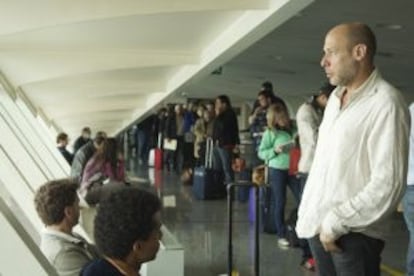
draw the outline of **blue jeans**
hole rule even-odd
[[[225,182],[226,184],[234,182],[234,173],[231,166],[232,158],[232,152],[230,149],[219,147],[218,146],[214,148],[213,156],[214,164],[213,165],[215,168],[222,169],[224,173],[225,177]]]
[[[408,250],[407,255],[407,275],[410,276],[414,276],[414,185],[408,185],[403,199],[404,216],[408,230],[409,230],[410,238]]]
[[[313,255],[316,261],[316,264],[319,276],[380,276],[380,271],[381,253],[385,245],[384,241],[370,237],[360,233],[352,233],[352,232],[340,237],[336,242],[343,252],[337,253],[331,253],[325,251],[319,239],[319,235],[316,236],[308,240]]]
[[[279,238],[286,238],[286,228],[285,219],[284,212],[285,214],[286,196],[286,189],[289,183],[289,179],[288,170],[284,170],[272,168],[269,167],[269,182],[271,190],[274,196],[275,206],[275,215],[276,233]]]
[[[148,146],[148,139],[147,134],[144,130],[138,129],[137,132],[137,145],[138,143],[137,149],[137,153],[138,159],[143,160],[141,161],[146,162],[148,158],[148,151],[149,153]]]
[[[288,182],[289,189],[290,189],[295,199],[297,206],[299,206],[301,195],[301,186],[300,179],[295,175],[289,175]]]

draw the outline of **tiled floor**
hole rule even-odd
[[[200,201],[193,199],[191,187],[182,185],[176,174],[139,168],[131,164],[131,174],[144,178],[150,179],[151,184],[140,184],[155,190],[163,198],[167,197],[166,206],[163,211],[163,222],[182,244],[185,249],[185,275],[192,276],[212,276],[226,273],[227,263],[227,209],[226,200]],[[315,273],[306,271],[299,266],[301,258],[301,251],[297,249],[282,249],[278,247],[275,236],[267,234],[261,234],[260,239],[260,275],[266,276],[309,275],[315,275]],[[234,243],[235,265],[241,276],[252,274],[254,228],[248,222],[247,203],[240,203],[236,202],[234,216]],[[401,214],[395,213],[390,226],[390,236],[383,254],[383,263],[395,270],[404,271],[405,254],[408,241],[408,235]],[[292,208],[293,202],[290,196],[287,211]],[[381,275],[392,275],[384,271]]]

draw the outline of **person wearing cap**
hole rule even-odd
[[[287,110],[286,103],[279,97],[274,94],[272,82],[267,81],[262,84],[261,90],[258,93],[256,101],[254,103],[252,112],[248,119],[250,130],[254,143],[256,152],[260,144],[263,133],[267,127],[266,113],[268,108],[271,104],[279,104],[283,106]]]
[[[300,186],[299,193],[299,197],[301,197],[313,159],[316,146],[319,126],[322,120],[324,110],[327,104],[330,95],[335,88],[335,87],[327,82],[323,84],[319,90],[319,93],[313,96],[300,106],[297,112],[296,117],[301,153],[298,166],[298,175]],[[314,269],[314,261],[307,241],[304,239],[299,242],[303,252],[301,265],[306,268],[312,270]]]
[[[262,84],[262,88],[261,91],[265,92],[266,96],[269,97],[272,104],[280,104],[284,106],[287,110],[287,106],[283,99],[275,95],[273,87],[273,85],[270,81],[266,81]]]
[[[254,146],[257,151],[260,144],[262,136],[267,127],[266,113],[268,108],[271,103],[271,99],[269,96],[269,94],[264,91],[260,91],[258,94],[257,100],[259,104],[254,110],[248,119],[250,127],[250,132],[252,136],[254,142]]]
[[[258,94],[258,97],[254,103],[253,108],[252,115],[261,104],[260,101],[259,96],[262,95],[266,98],[268,98],[270,102],[270,104],[280,104],[284,106],[287,110],[287,106],[283,99],[275,95],[272,83],[269,81],[265,81],[262,85],[261,89]]]

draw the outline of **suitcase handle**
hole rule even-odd
[[[162,148],[162,134],[163,133],[159,132],[158,135],[157,147],[160,149]]]
[[[227,185],[228,212],[228,275],[231,276],[233,269],[233,246],[232,242],[233,234],[233,226],[232,222],[233,218],[233,195],[234,187],[255,187],[255,210],[256,214],[255,225],[255,247],[254,270],[254,276],[259,276],[260,270],[259,255],[260,257],[259,230],[260,221],[259,208],[259,186],[249,182],[238,182],[232,183]]]
[[[213,139],[210,137],[209,136],[206,140],[206,145],[205,162],[205,168],[207,168],[211,169],[213,166]]]

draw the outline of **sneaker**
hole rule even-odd
[[[302,261],[301,266],[306,269],[311,271],[315,271],[315,262],[314,258],[307,258]]]
[[[278,241],[278,245],[282,247],[289,247],[289,241],[285,238],[279,238]]]

